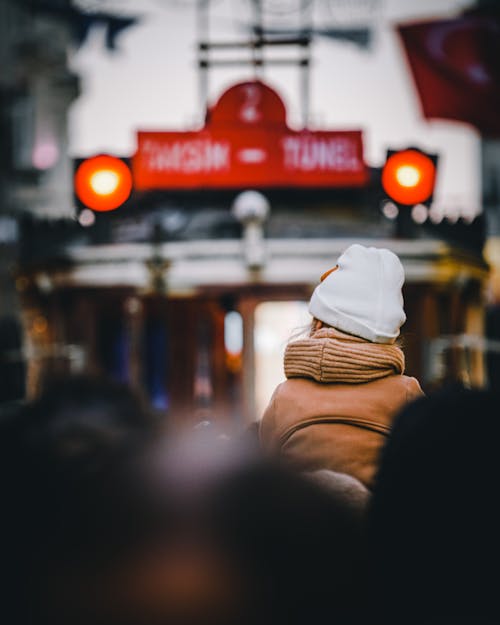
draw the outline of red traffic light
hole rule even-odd
[[[415,149],[408,149],[392,153],[388,158],[382,170],[382,186],[387,195],[396,203],[406,205],[414,205],[428,201],[434,190],[436,175],[436,158]]]
[[[75,192],[79,200],[87,207],[95,211],[101,212],[114,210],[123,204],[128,198],[132,190],[133,184],[131,171],[125,162],[119,158],[107,155],[100,155],[85,160],[79,165],[74,178]]]

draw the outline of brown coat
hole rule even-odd
[[[423,395],[418,381],[414,378],[402,375],[391,375],[378,380],[361,384],[326,384],[303,378],[291,378],[278,386],[263,417],[259,433],[262,446],[267,453],[281,458],[290,466],[301,471],[314,471],[320,469],[328,469],[353,476],[371,489],[378,466],[379,456],[395,416],[405,404]]]

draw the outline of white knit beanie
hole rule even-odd
[[[376,343],[393,343],[399,335],[400,328],[407,319],[403,309],[402,287],[404,282],[404,270],[398,257],[389,250],[353,244],[338,259],[337,270],[330,273],[316,288],[310,300],[309,311],[312,315],[324,323],[342,331]]]

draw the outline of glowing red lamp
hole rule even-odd
[[[436,179],[436,157],[431,156],[416,149],[407,149],[390,154],[382,170],[382,186],[388,197],[398,204],[413,205],[426,202],[430,199],[433,193]]]
[[[82,204],[95,211],[104,212],[114,210],[123,204],[129,197],[132,190],[133,184],[131,171],[125,162],[119,158],[107,155],[99,155],[85,160],[81,163],[76,171],[74,179],[75,193]]]

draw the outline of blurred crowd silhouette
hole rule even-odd
[[[207,422],[185,432],[169,432],[129,390],[105,381],[84,377],[54,380],[36,400],[1,418],[2,558],[3,622],[14,624],[83,624],[178,625],[362,623],[500,623],[496,587],[498,577],[500,512],[496,500],[499,397],[492,393],[453,388],[410,404],[399,414],[384,450],[372,493],[353,477],[326,470],[299,474],[261,456],[255,428],[228,433]]]

